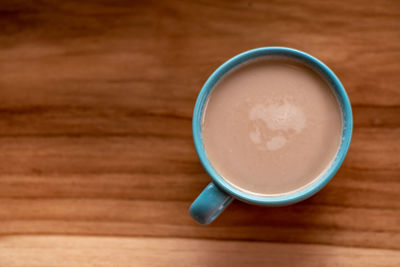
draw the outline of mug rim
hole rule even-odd
[[[229,59],[216,69],[209,77],[203,86],[197,98],[193,113],[192,126],[193,138],[196,151],[201,163],[208,174],[217,185],[221,189],[239,200],[253,204],[269,206],[280,206],[295,203],[303,200],[313,195],[323,188],[333,177],[340,167],[348,151],[351,140],[353,127],[353,119],[350,101],[344,88],[337,76],[326,65],[316,58],[302,51],[291,48],[283,47],[260,47],[239,54]],[[246,192],[226,181],[213,167],[206,154],[202,138],[201,129],[204,108],[209,95],[216,84],[223,76],[235,67],[243,63],[259,57],[268,56],[272,55],[281,56],[297,59],[310,67],[321,76],[323,77],[333,90],[339,103],[342,115],[342,139],[337,153],[334,159],[321,176],[310,184],[301,189],[275,196],[271,195],[251,194],[251,192]]]

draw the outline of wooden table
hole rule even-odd
[[[44,1],[38,2],[5,0],[0,4],[0,266],[269,266],[400,266],[400,1],[143,1]],[[212,225],[205,227],[196,224],[188,214],[189,205],[210,180],[201,167],[192,143],[191,117],[196,97],[203,83],[216,67],[239,52],[260,46],[287,46],[303,50],[319,58],[333,69],[346,87],[353,105],[355,124],[352,145],[343,166],[331,183],[317,195],[299,204],[281,208],[265,208],[247,205],[237,201]]]

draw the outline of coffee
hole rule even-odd
[[[241,65],[232,70],[218,82],[209,96],[203,115],[202,134],[205,151],[212,166],[226,181],[242,190],[261,195],[276,195],[290,193],[305,187],[320,177],[334,159],[340,145],[342,129],[341,111],[337,100],[329,85],[315,72],[308,67],[291,59],[277,58],[260,58]]]

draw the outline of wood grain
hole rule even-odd
[[[40,236],[2,237],[0,245],[0,262],[8,266],[23,266],[27,260],[32,267],[44,267],[53,266],[56,261],[58,267],[79,266],[83,267],[90,266],[182,266],[216,267],[245,266],[297,266],[302,265],[311,266],[369,266],[371,262],[378,262],[377,266],[400,266],[400,259],[397,251],[377,249],[370,249],[348,248],[325,246],[251,242],[196,240],[169,238],[129,238],[77,237],[55,236],[50,237]]]
[[[178,266],[174,260],[179,258],[181,266],[240,266],[247,263],[298,266],[394,266],[399,264],[400,252],[400,15],[399,1],[301,1],[111,1],[40,1],[7,1],[0,1],[0,236],[0,266],[129,266],[134,258],[138,266]],[[251,48],[277,45],[298,48],[318,57],[334,70],[345,86],[353,105],[355,128],[351,147],[343,166],[331,183],[314,197],[296,205],[280,208],[265,208],[246,205],[237,201],[212,225],[204,227],[195,224],[188,215],[188,206],[210,180],[201,167],[193,147],[191,133],[191,115],[196,97],[202,85],[213,70],[233,55]],[[156,259],[152,253],[153,249],[162,256]],[[290,260],[279,255],[294,255]]]

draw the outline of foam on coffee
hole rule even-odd
[[[342,129],[341,111],[337,100],[328,84],[315,72],[308,67],[294,60],[283,58],[269,58],[265,57],[245,63],[226,74],[215,86],[208,99],[203,116],[202,137],[206,153],[214,169],[228,182],[242,190],[261,195],[278,195],[290,193],[305,187],[317,179],[332,162],[340,146]]]

